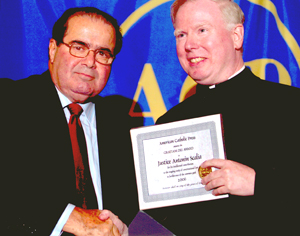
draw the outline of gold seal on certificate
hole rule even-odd
[[[208,175],[208,174],[212,172],[212,168],[210,167],[206,168],[202,168],[200,165],[198,172],[199,170],[199,175],[202,179],[203,178]]]

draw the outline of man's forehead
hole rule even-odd
[[[113,26],[106,22],[100,18],[91,17],[87,15],[82,16],[75,16],[69,19],[68,27],[64,36],[69,41],[79,41],[83,42],[90,47],[96,47],[99,45],[92,45],[97,43],[99,40],[102,44],[104,40],[105,41],[115,40],[115,32]],[[104,46],[103,44],[98,46]]]
[[[82,15],[78,16],[77,15],[70,17],[68,21],[66,32],[70,31],[71,29],[74,30],[80,30],[80,28],[84,27],[88,27],[90,22],[90,23],[99,21],[99,23],[104,21],[103,20],[92,17],[88,15]],[[80,23],[84,22],[89,23],[87,24],[82,24]]]

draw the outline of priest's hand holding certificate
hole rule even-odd
[[[251,168],[245,165],[230,160],[212,159],[202,163],[201,167],[205,168],[209,168],[213,167],[218,168],[217,170],[202,179],[202,184],[204,184],[207,191],[212,190],[212,194],[216,196],[223,194],[229,194],[243,196],[247,196],[254,195],[255,171]]]

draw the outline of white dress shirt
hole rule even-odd
[[[102,193],[100,173],[100,168],[98,147],[97,134],[96,122],[95,111],[95,103],[88,103],[86,104],[78,104],[83,108],[83,112],[80,116],[80,121],[81,121],[84,132],[87,145],[90,173],[91,171],[91,176],[95,190],[98,203],[98,209],[102,210],[103,208],[102,197]],[[73,204],[68,204],[55,227],[50,236],[57,236],[61,235],[63,227],[67,221],[71,213],[75,207]],[[69,99],[65,96],[57,89],[58,94],[68,123],[70,118],[70,113],[67,106],[71,103]]]

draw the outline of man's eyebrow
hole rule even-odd
[[[69,43],[75,43],[89,47],[89,46],[91,46],[86,43],[82,41],[76,40],[74,40]]]
[[[179,29],[175,29],[173,33],[175,37],[177,34],[184,32],[182,31],[184,30]]]
[[[101,51],[105,51],[113,55],[112,51],[110,49],[106,48],[100,48],[95,50]]]
[[[211,27],[211,24],[209,22],[203,21],[203,22],[196,24],[191,28],[195,30],[202,27],[208,28],[206,27]],[[185,32],[185,31],[179,28],[180,29],[175,29],[174,32],[175,37],[177,33],[178,34]]]
[[[74,40],[69,43],[76,43],[81,45],[86,46],[89,48],[90,48],[90,44],[86,43],[82,41],[76,40]],[[101,47],[98,48],[94,50],[102,51],[106,51],[112,54],[113,54],[109,48]]]

